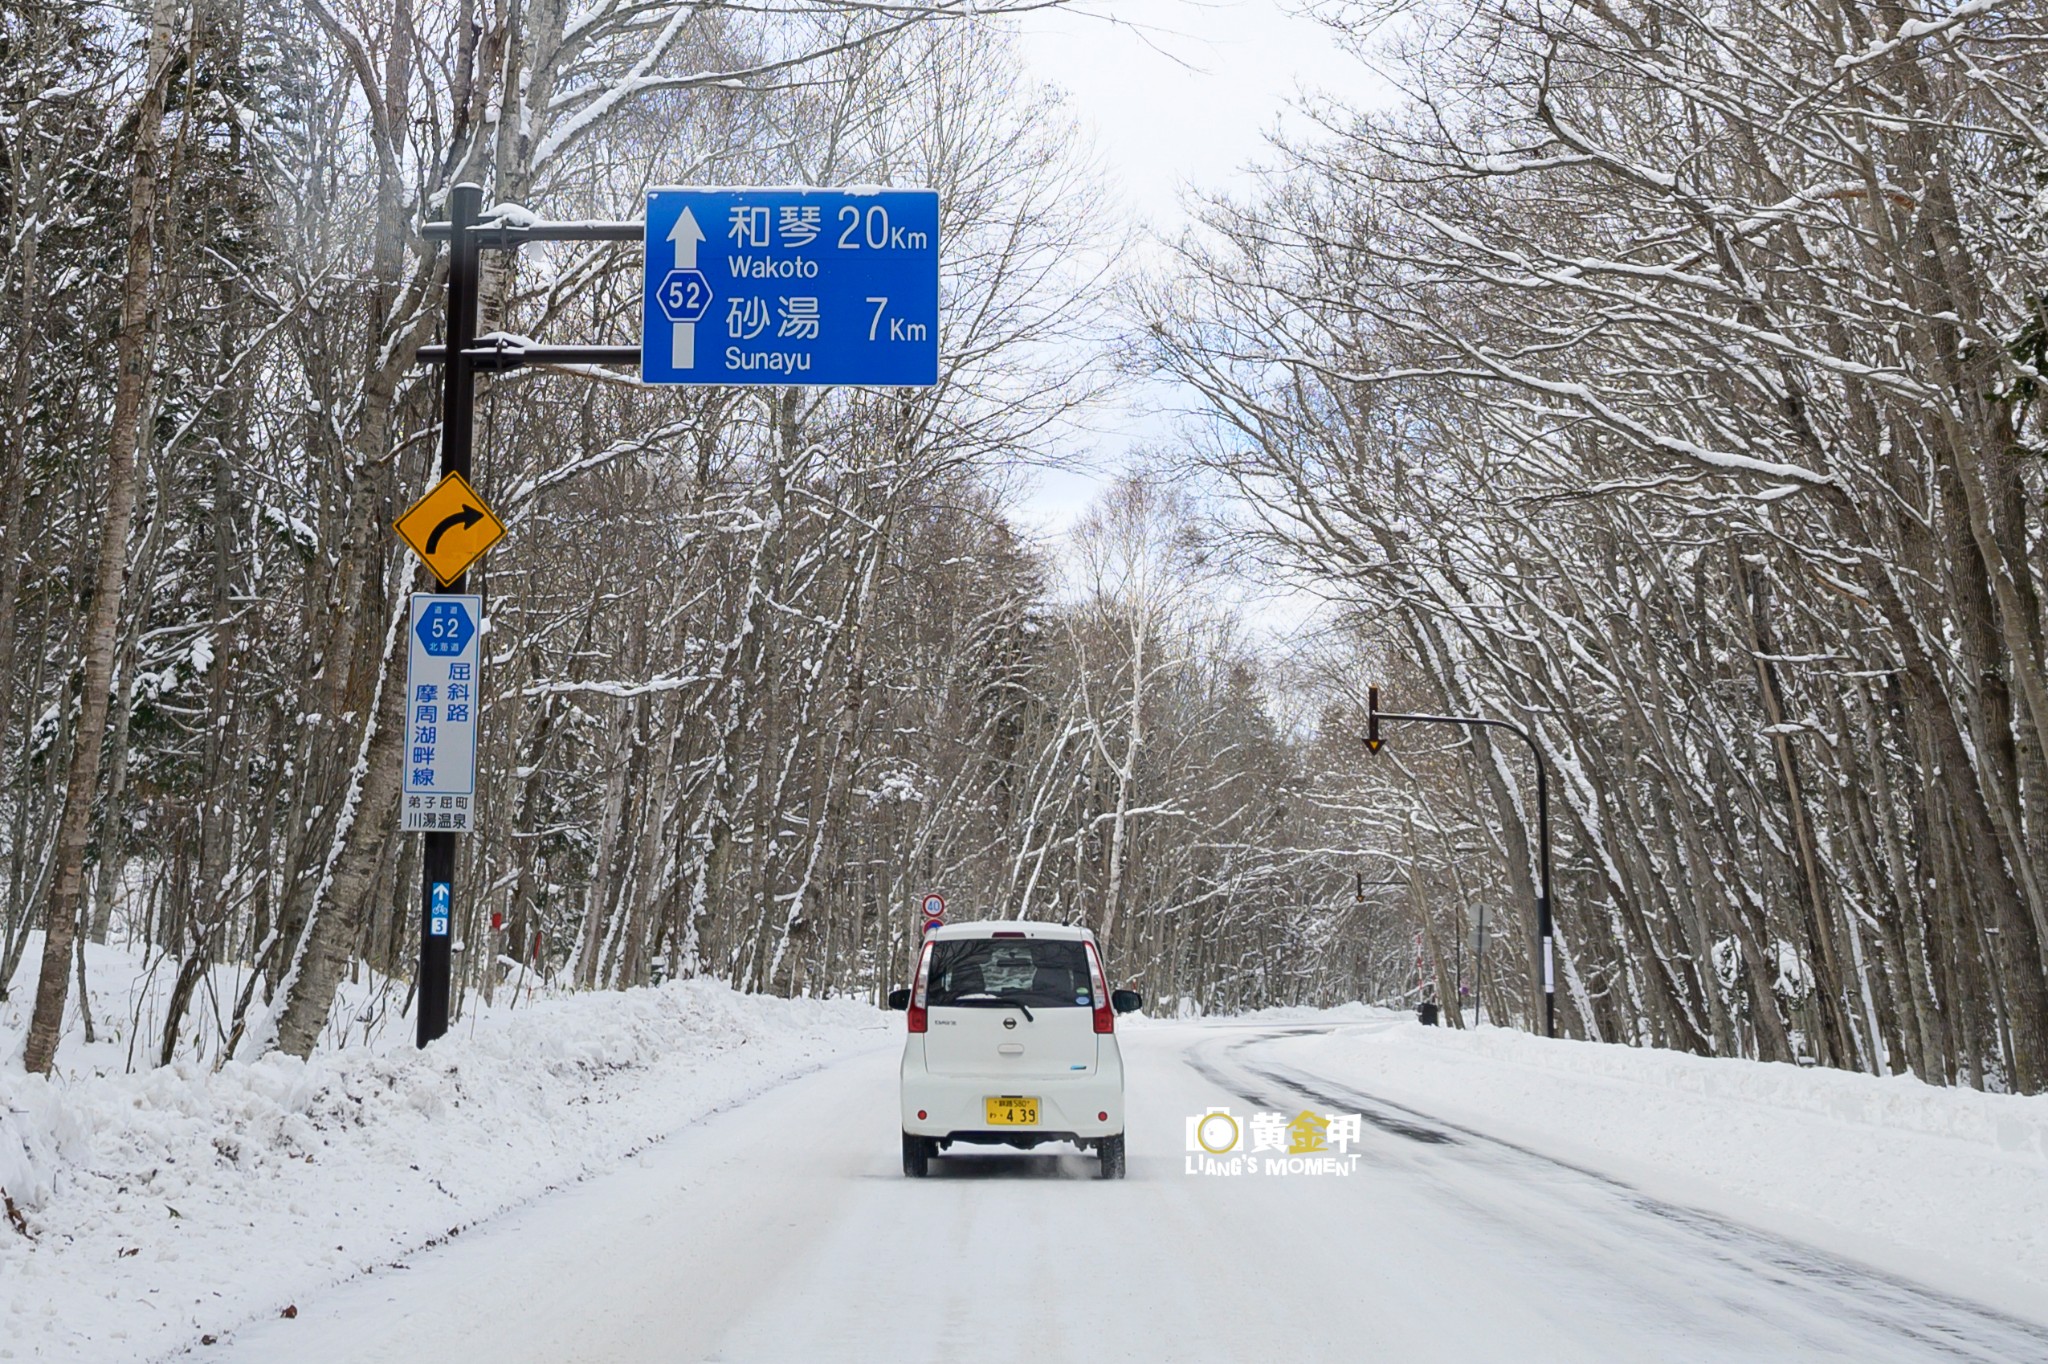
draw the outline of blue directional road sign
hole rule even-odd
[[[647,201],[641,375],[643,382],[677,384],[930,386],[938,377],[938,200],[933,190],[753,189],[709,188],[650,190]]]

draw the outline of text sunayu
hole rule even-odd
[[[725,357],[727,370],[762,370],[792,374],[808,372],[812,366],[812,355],[800,352],[746,352],[735,346],[727,348]]]

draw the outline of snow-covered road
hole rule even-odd
[[[942,1160],[926,1182],[901,1177],[895,1129],[895,1043],[864,1051],[678,1132],[618,1170],[556,1194],[297,1306],[297,1317],[255,1324],[195,1356],[246,1363],[628,1364],[635,1361],[1267,1360],[1692,1361],[2048,1360],[2048,1329],[1730,1222],[1656,1200],[1601,1175],[1378,1100],[1304,1067],[1306,1038],[1387,1024],[1253,1024],[1150,1024],[1125,1033],[1131,1131],[1128,1181],[1097,1182],[1092,1158],[969,1152]],[[1246,1110],[1360,1110],[1367,1120],[1356,1174],[1206,1177],[1185,1170],[1186,1119],[1215,1104]]]

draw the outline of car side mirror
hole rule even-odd
[[[1119,989],[1112,991],[1111,1002],[1113,1010],[1120,1014],[1132,1013],[1141,1009],[1144,1003],[1142,994],[1136,990]]]
[[[906,1010],[909,1005],[911,993],[910,989],[906,987],[900,987],[891,990],[887,997],[887,1007],[891,1010]]]

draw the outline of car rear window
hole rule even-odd
[[[1082,941],[1068,939],[956,939],[935,943],[929,983],[929,1001],[932,1006],[972,1005],[978,1002],[1012,1001],[1034,1008],[1092,1007],[1090,973]]]

